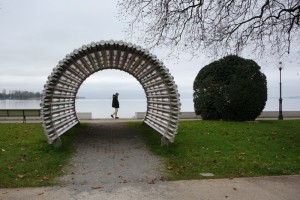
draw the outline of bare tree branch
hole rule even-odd
[[[197,55],[201,54],[203,50],[208,54],[218,56],[232,53],[239,54],[246,48],[262,55],[269,53],[272,54],[283,55],[286,53],[290,53],[292,44],[300,44],[300,0],[198,0],[119,0],[120,16],[125,16],[129,22],[132,34],[139,33],[134,36],[140,41],[143,42],[145,46],[154,48],[155,47],[165,46],[182,51],[188,51],[193,55]]]

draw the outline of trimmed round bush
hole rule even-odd
[[[252,60],[242,58],[234,55],[230,55],[207,65],[200,70],[193,84],[194,94],[194,106],[196,115],[201,115],[202,119],[207,120],[221,120],[240,121],[255,120],[260,114],[264,108],[267,100],[267,84],[266,77],[260,70],[260,66]]]

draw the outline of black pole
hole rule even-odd
[[[283,120],[282,107],[282,89],[281,76],[281,72],[282,68],[280,65],[279,69],[280,73],[280,91],[279,106],[279,111],[278,120]]]

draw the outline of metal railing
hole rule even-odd
[[[0,109],[0,118],[10,118],[21,117],[23,119],[23,123],[26,123],[26,117],[40,117],[41,115],[41,110],[39,109]]]

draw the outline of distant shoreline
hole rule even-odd
[[[41,98],[10,98],[12,99],[8,98],[1,98],[0,100],[41,100]],[[94,98],[80,97],[76,97],[76,99],[85,100],[107,100],[111,98]],[[282,97],[283,101],[285,99],[300,99],[300,96],[291,96],[287,97]],[[125,100],[142,100],[147,98],[131,98],[129,99],[122,99]],[[267,99],[279,99],[279,97],[270,97]],[[183,99],[194,99],[192,98],[180,98]]]
[[[290,96],[288,97],[281,97],[284,99],[300,99],[300,96]],[[271,97],[268,99],[279,99],[279,97]]]
[[[1,100],[41,100],[41,98],[6,98],[4,99],[0,99]]]

